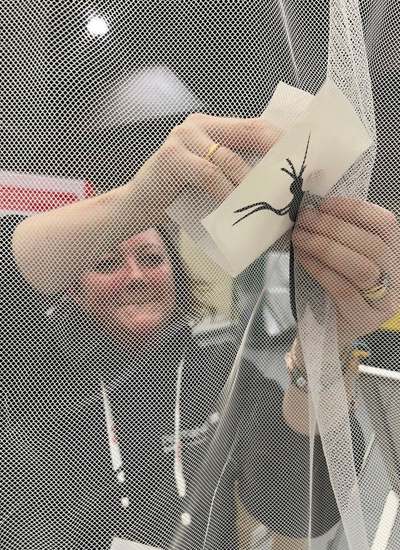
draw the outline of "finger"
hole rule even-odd
[[[293,243],[296,249],[311,256],[322,263],[328,268],[343,276],[360,290],[366,290],[376,285],[381,275],[381,270],[378,265],[370,260],[366,257],[331,239],[322,235],[318,235],[302,230],[296,230],[293,234]]]
[[[230,179],[235,186],[240,184],[250,171],[251,167],[238,155],[228,148],[223,146],[220,146],[213,155],[210,161],[221,169],[225,176]]]
[[[392,256],[392,252],[387,245],[378,234],[373,233],[333,215],[324,213],[315,208],[305,208],[300,214],[297,220],[297,227],[311,233],[327,237],[360,254],[365,256],[370,260],[378,265],[383,271],[387,271],[387,266]]]
[[[334,197],[323,201],[319,207],[322,212],[333,215],[378,235],[382,239],[394,250],[398,250],[398,244],[400,241],[400,227],[394,214],[390,211],[379,206],[363,200],[346,197]]]
[[[215,152],[211,159],[206,159],[219,167],[227,178],[236,186],[243,180],[250,170],[250,166],[237,154],[223,145],[221,145]],[[183,124],[176,127],[171,133],[193,153],[205,159],[207,152],[214,143],[207,134],[198,127],[187,124]]]
[[[338,302],[351,300],[359,307],[363,308],[367,307],[363,298],[358,289],[354,287],[349,280],[320,261],[301,250],[297,250],[296,253],[296,259],[306,270],[323,288],[330,296],[333,300]]]
[[[191,186],[194,188],[201,188],[205,190],[219,202],[225,199],[234,189],[232,183],[228,180],[219,167],[198,156],[191,152],[180,143],[170,139],[158,150],[157,154],[159,176],[163,181],[167,180],[169,186],[173,189],[175,194],[180,192],[183,186]]]
[[[296,259],[304,268],[328,294],[332,300],[342,321],[347,323],[347,328],[351,328],[359,334],[364,334],[375,330],[380,327],[385,320],[392,317],[397,310],[399,304],[394,302],[389,292],[387,298],[382,300],[371,306],[362,296],[358,289],[354,287],[349,280],[316,259],[300,251],[296,252]]]
[[[213,141],[221,144],[230,149],[238,150],[240,149],[253,151],[263,155],[267,153],[279,137],[280,133],[279,129],[269,124],[264,120],[259,118],[247,119],[214,117],[202,114],[193,114],[188,117],[187,122],[201,127]]]

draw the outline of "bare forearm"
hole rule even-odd
[[[132,191],[132,183],[101,195],[26,219],[16,229],[13,240],[13,250],[16,261],[21,271],[32,286],[43,292],[50,293],[59,292],[69,287],[88,266],[92,266],[96,260],[113,249],[117,244],[134,233],[145,229],[149,224],[149,220],[135,204],[135,195]]]

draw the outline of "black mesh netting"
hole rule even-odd
[[[1,323],[0,549],[9,550],[397,550],[400,546],[400,425],[397,417],[400,394],[400,255],[398,151],[399,147],[399,9],[395,0],[243,0],[239,2],[171,1],[31,2],[20,0],[0,6],[2,29],[0,169]]]

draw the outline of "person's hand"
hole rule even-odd
[[[326,291],[332,299],[336,309],[340,334],[344,342],[349,343],[352,339],[374,331],[400,310],[400,228],[394,214],[385,209],[362,200],[341,197],[324,200],[318,208],[304,209],[299,216],[293,235],[293,241],[296,258],[306,270]],[[378,286],[384,279],[388,287],[379,299],[370,301],[363,296],[363,292]]]
[[[201,114],[192,114],[180,125],[173,129],[164,143],[143,166],[129,185],[131,186],[131,200],[141,213],[154,223],[159,223],[165,216],[166,210],[185,187],[204,190],[220,203],[242,180],[251,168],[241,155],[264,156],[271,147],[278,136],[278,131],[261,119],[247,119],[219,118]]]

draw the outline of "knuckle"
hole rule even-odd
[[[383,233],[385,237],[391,237],[396,229],[398,224],[397,218],[394,213],[387,209],[381,208],[378,216],[376,222],[378,232]]]
[[[397,218],[395,214],[391,211],[389,210],[385,210],[384,217],[383,222],[384,220],[384,225],[390,230],[395,226],[397,225]]]
[[[213,188],[221,183],[221,172],[219,168],[213,164],[202,159],[199,159],[200,162],[199,167],[199,171],[200,181],[209,186]]]
[[[196,112],[189,115],[186,119],[184,123],[185,125],[186,123],[191,124],[198,125],[202,123],[206,120],[207,116],[206,114]]]
[[[165,162],[171,162],[172,159],[178,158],[181,154],[182,148],[179,143],[172,139],[168,139],[159,149],[157,155],[159,160]]]
[[[225,164],[230,165],[231,165],[235,164],[237,159],[235,155],[229,148],[224,146],[220,146],[214,155],[217,156],[222,160],[223,160]]]
[[[262,119],[258,118],[251,118],[253,119],[249,119],[249,123],[248,126],[250,130],[259,131],[264,131],[267,129],[268,125],[266,121]]]
[[[219,146],[215,154],[216,155],[222,156],[225,158],[227,158],[233,156],[233,154],[231,150],[227,147],[223,145],[219,145]]]
[[[243,139],[251,143],[257,142],[259,147],[266,151],[266,150],[270,149],[279,137],[280,132],[276,129],[273,129],[265,120],[261,119],[247,119],[243,124]]]
[[[374,286],[378,283],[381,273],[378,266],[371,265],[367,273],[363,272],[359,268],[355,274],[358,280],[364,280],[364,284],[365,290],[367,290]]]
[[[385,264],[390,256],[390,253],[385,243],[378,237],[374,236],[371,248],[371,252],[374,260],[381,264]]]
[[[255,134],[257,135],[266,133],[268,129],[268,125],[266,121],[262,119],[256,118],[252,118],[254,119],[248,119],[247,123],[246,124],[246,129],[249,134]]]
[[[179,137],[182,131],[182,128],[183,124],[182,124],[174,127],[170,132],[169,136],[172,137]]]
[[[192,128],[188,125],[182,124],[177,126],[171,131],[170,136],[171,136],[179,140],[183,141],[187,140],[190,136],[192,132]]]
[[[205,178],[209,181],[213,181],[219,179],[220,175],[220,171],[219,170],[214,164],[207,162],[206,161],[203,165],[203,174]]]
[[[223,167],[223,171],[229,178],[233,180],[236,185],[238,184],[245,178],[249,171],[249,168],[244,161],[228,148],[221,147],[216,154],[220,153],[220,162]]]

